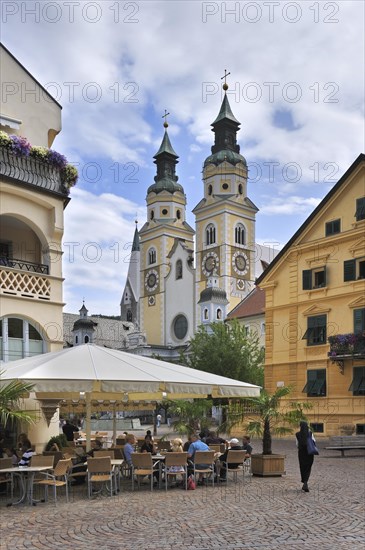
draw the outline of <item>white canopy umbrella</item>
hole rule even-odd
[[[85,393],[86,407],[86,418],[90,422],[91,400],[118,400],[122,402],[159,401],[168,398],[176,399],[205,397],[209,394],[213,397],[254,397],[260,395],[260,387],[255,385],[190,368],[176,364],[90,344],[86,344],[64,349],[58,352],[52,352],[14,361],[1,366],[5,371],[1,378],[0,384],[16,379],[34,384],[33,390],[40,401],[50,399],[80,399],[80,393]]]

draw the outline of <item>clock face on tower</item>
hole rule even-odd
[[[232,265],[235,272],[240,275],[244,275],[248,272],[249,266],[249,260],[247,256],[244,252],[238,251],[236,251],[233,256],[232,259]]]
[[[210,276],[213,272],[213,271],[218,269],[219,265],[219,259],[218,255],[214,252],[210,252],[206,254],[205,254],[202,261],[202,269],[203,273],[207,276]]]
[[[150,292],[154,291],[157,288],[159,279],[158,274],[156,270],[149,270],[146,275],[145,278],[145,285],[146,289]]]

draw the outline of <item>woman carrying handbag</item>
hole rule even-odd
[[[300,424],[300,431],[296,433],[296,441],[298,449],[298,455],[301,478],[301,482],[303,483],[302,490],[305,492],[309,492],[308,483],[314,459],[314,454],[319,454],[315,444],[315,440],[312,433],[309,429],[307,422],[303,421]]]

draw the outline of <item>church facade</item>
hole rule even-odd
[[[193,210],[195,217],[195,230],[186,222],[186,195],[176,173],[176,166],[179,158],[173,148],[167,130],[167,122],[161,145],[154,158],[157,169],[154,183],[147,188],[147,220],[139,231],[135,230],[130,267],[121,302],[121,320],[135,323],[146,336],[147,344],[160,354],[171,358],[171,351],[186,347],[200,325],[206,326],[207,330],[212,322],[223,322],[229,313],[253,289],[255,280],[274,257],[273,249],[255,243],[255,220],[258,209],[248,197],[247,182],[247,162],[241,154],[237,139],[240,123],[235,117],[225,93],[218,115],[212,124],[215,139],[210,154],[205,160],[203,170],[202,198]]]

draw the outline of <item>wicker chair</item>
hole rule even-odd
[[[71,459],[66,459],[64,460],[59,460],[55,468],[54,469],[53,473],[47,472],[39,472],[39,476],[40,475],[44,476],[44,479],[39,480],[35,480],[33,484],[45,487],[45,500],[48,501],[48,487],[53,487],[54,491],[54,498],[55,504],[57,501],[57,488],[65,486],[66,496],[66,500],[68,503],[68,472],[71,467],[72,463]],[[32,487],[31,499],[33,499],[33,485]],[[50,458],[48,457],[42,457],[45,458]]]

